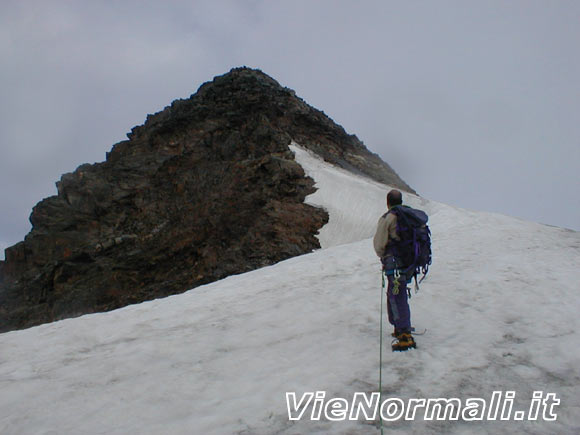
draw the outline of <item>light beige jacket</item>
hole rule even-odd
[[[373,241],[374,249],[378,256],[382,258],[384,255],[386,246],[393,240],[400,240],[396,232],[397,216],[393,213],[388,213],[385,218],[384,214],[379,220],[377,225],[377,229]]]

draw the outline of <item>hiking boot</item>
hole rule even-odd
[[[413,327],[402,329],[404,328],[396,328],[395,326],[393,333],[392,331],[391,336],[396,338],[404,332],[411,333],[415,331],[415,328]]]
[[[407,332],[403,332],[397,336],[395,341],[393,341],[392,346],[392,351],[405,351],[411,348],[416,348],[416,344],[413,337],[412,337],[411,333]]]

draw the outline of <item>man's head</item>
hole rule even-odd
[[[402,203],[402,194],[399,190],[393,189],[387,194],[387,206],[389,209],[397,205],[401,205]]]

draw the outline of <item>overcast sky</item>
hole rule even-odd
[[[148,114],[158,112],[177,98],[188,98],[201,84],[238,66],[258,67],[361,139],[371,151],[376,152],[424,197],[471,209],[496,212],[580,231],[580,1],[465,1],[297,1],[194,1],[50,1],[0,0],[0,249],[21,241],[30,228],[28,218],[33,206],[44,197],[56,194],[55,181],[81,164],[104,161],[106,152],[134,126],[142,124]]]

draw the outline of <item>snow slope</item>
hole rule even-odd
[[[354,393],[378,390],[379,360],[380,270],[370,239],[379,216],[383,213],[387,187],[332,167],[294,146],[297,159],[316,181],[320,190],[306,200],[329,209],[330,222],[320,233],[323,250],[191,290],[184,294],[116,310],[0,335],[0,434],[308,434],[312,433],[377,434],[376,422],[288,420],[285,392],[325,391],[328,397],[351,398]],[[383,398],[491,397],[493,391],[516,390],[515,409],[525,409],[535,390],[558,394],[557,421],[495,421],[485,422],[405,420],[385,424],[386,433],[580,433],[580,358],[579,307],[580,233],[492,214],[472,212],[405,195],[406,202],[429,212],[435,262],[419,293],[411,301],[413,323],[429,332],[417,338],[419,349],[403,353],[390,353],[387,336],[383,356]]]
[[[316,180],[317,192],[307,197],[306,202],[314,206],[325,208],[329,214],[329,221],[320,231],[319,238],[322,248],[359,241],[373,236],[380,216],[386,212],[386,195],[388,187],[370,179],[356,176],[347,171],[328,164],[306,149],[293,143],[290,148],[307,174]],[[432,212],[437,207],[415,195],[407,194],[404,201],[410,206],[422,208],[428,212]]]

